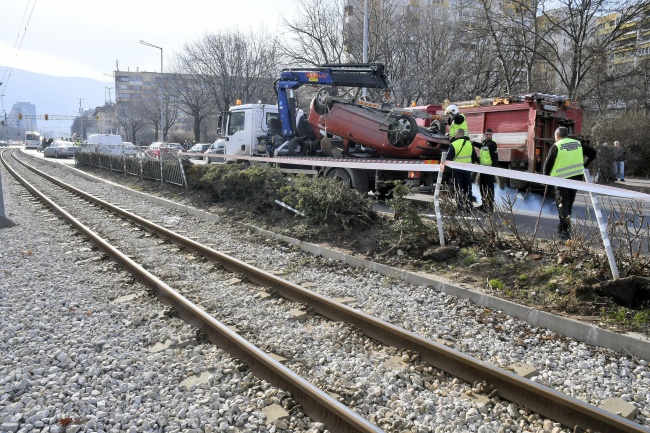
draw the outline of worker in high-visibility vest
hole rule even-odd
[[[469,134],[467,122],[465,115],[461,114],[457,106],[452,104],[445,107],[445,113],[448,116],[447,121],[447,125],[449,125],[449,135],[452,139],[456,137],[456,131],[459,129],[464,129],[465,136],[469,137]]]
[[[471,190],[472,186],[471,175],[471,171],[456,168],[451,170],[454,184],[454,191],[458,209],[460,211],[466,211],[468,212],[472,210],[471,197]],[[467,163],[479,163],[478,157],[474,151],[471,141],[465,135],[465,130],[461,129],[457,129],[455,138],[451,140],[451,145],[448,150],[447,156],[446,160]]]
[[[583,180],[584,169],[596,158],[597,152],[594,148],[568,137],[568,127],[558,127],[555,132],[555,143],[550,147],[548,155],[543,167],[543,174],[573,180]],[[555,185],[555,199],[559,217],[558,233],[560,238],[564,240],[571,239],[571,213],[577,190]]]
[[[498,152],[497,143],[492,139],[493,135],[493,129],[487,128],[484,134],[484,138],[483,142],[472,142],[473,146],[479,149],[479,164],[487,166],[498,167]],[[481,195],[482,203],[478,210],[489,212],[494,212],[494,192],[495,176],[490,174],[479,173],[479,188]]]

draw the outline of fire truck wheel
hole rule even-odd
[[[287,151],[289,156],[305,156],[307,152],[307,147],[305,141],[299,137],[295,137],[289,141]]]
[[[324,87],[319,90],[313,102],[314,110],[317,114],[322,115],[326,113],[333,106],[333,102],[327,98],[331,96],[337,96],[337,91],[335,87]]]
[[[407,147],[415,137],[417,133],[417,125],[414,118],[412,116],[404,114],[399,114],[393,121],[388,132],[388,136],[390,144],[396,147]]]

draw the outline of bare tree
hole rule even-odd
[[[175,71],[167,81],[167,89],[169,94],[177,101],[179,110],[192,117],[193,123],[193,132],[195,141],[201,141],[201,125],[206,118],[219,112],[212,94],[207,89],[206,83],[196,75],[188,73],[186,66],[182,64],[178,56],[172,63],[172,70]]]
[[[535,81],[535,69],[541,40],[548,37],[543,28],[539,25],[538,12],[543,6],[543,0],[514,0],[506,2],[502,0],[477,0],[481,7],[477,11],[475,32],[481,37],[485,37],[491,42],[493,54],[496,59],[500,73],[499,92],[509,94],[526,93],[534,91],[538,85]]]
[[[127,102],[121,102],[116,108],[116,119],[120,128],[125,132],[125,141],[129,141],[137,145],[137,135],[146,123],[142,116],[142,111],[137,103]]]
[[[279,45],[279,51],[286,65],[301,66],[316,66],[326,63],[343,63],[345,56],[344,47],[346,43],[345,35],[344,0],[296,0],[294,16],[291,20],[283,19],[283,31],[280,37],[282,41]]]
[[[559,8],[549,11],[541,11],[548,29],[557,36],[542,40],[542,49],[538,51],[540,58],[548,63],[557,74],[564,89],[572,100],[582,100],[591,94],[597,86],[587,86],[588,78],[598,64],[606,57],[614,53],[621,38],[628,30],[628,24],[639,18],[650,5],[650,0],[627,0],[623,1],[611,0],[558,0]],[[610,14],[617,14],[617,18],[606,28],[597,25],[598,17],[605,17]],[[615,77],[607,76],[610,80]]]
[[[262,30],[257,33],[244,34],[234,30],[226,30],[215,34],[206,34],[201,40],[186,44],[178,59],[188,73],[195,76],[204,88],[209,90],[218,110],[225,111],[238,100],[245,102],[267,102],[276,101],[272,84],[278,70],[277,49],[275,39]]]

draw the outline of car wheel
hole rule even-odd
[[[402,114],[395,118],[391,124],[388,132],[388,136],[390,144],[396,147],[407,147],[415,137],[417,133],[417,125],[413,116]]]
[[[287,148],[287,152],[289,156],[305,156],[307,152],[307,147],[305,141],[299,137],[295,137],[289,141]]]
[[[442,121],[438,120],[435,120],[431,122],[430,128],[434,134],[438,134],[443,135],[445,134],[445,127]]]
[[[313,102],[314,110],[317,114],[321,115],[328,111],[333,106],[333,102],[328,98],[337,95],[336,87],[324,87],[319,90]]]

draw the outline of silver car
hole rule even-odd
[[[204,152],[205,156],[203,158],[206,163],[211,163],[214,161],[220,162],[225,161],[225,157],[224,159],[223,156],[225,153],[225,140],[217,140]],[[208,156],[209,155],[221,155],[222,157]]]
[[[75,150],[75,146],[73,142],[66,141],[60,140],[56,140],[48,147],[43,150],[44,157],[53,157],[57,158],[64,157],[73,157]]]

